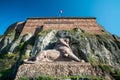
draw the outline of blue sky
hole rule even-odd
[[[120,24],[120,0],[0,0],[0,34],[3,34],[9,25],[13,24],[15,22],[20,21],[24,21],[29,17],[38,17],[45,16],[43,17],[52,16],[59,16],[59,12],[61,9],[64,10],[63,14],[60,16],[77,16],[92,17],[92,16],[97,18],[97,22],[103,26],[109,32],[116,35],[120,36],[120,28],[119,30]]]

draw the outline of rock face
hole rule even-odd
[[[35,41],[35,45],[33,47],[31,54],[34,58],[35,54],[36,56],[36,52],[40,52],[42,50],[48,49],[47,48],[55,36],[57,32],[58,31],[53,30],[51,31],[48,33],[47,32],[45,36],[39,36],[39,38]]]
[[[69,74],[71,70],[72,75],[77,75],[84,76],[83,73],[84,72],[93,75],[93,73],[96,75],[100,74],[100,77],[102,74],[106,75],[106,72],[108,75],[110,79],[111,76],[109,75],[117,74],[117,76],[120,72],[120,38],[114,35],[108,34],[110,33],[105,32],[101,34],[93,34],[87,33],[82,30],[78,28],[76,28],[72,30],[61,30],[55,31],[57,30],[51,30],[41,31],[37,33],[34,35],[28,34],[21,36],[19,31],[23,30],[22,29],[22,26],[21,28],[16,25],[15,29],[13,29],[9,28],[8,31],[6,31],[5,35],[2,36],[0,44],[0,57],[1,55],[0,61],[2,65],[0,65],[0,69],[3,69],[7,72],[8,69],[10,69],[9,75],[6,77],[7,76],[3,74],[3,70],[0,70],[0,72],[5,76],[2,76],[1,80],[5,80],[7,77],[8,79],[10,78],[14,79],[17,73],[17,75],[16,80],[19,76],[20,77],[23,75],[29,77],[31,77],[35,75],[38,76],[39,74],[48,75],[46,74],[55,75],[56,72],[57,72],[57,76],[64,74],[65,76]],[[58,62],[48,63],[48,65],[46,62],[44,63],[39,62],[34,64],[22,64],[21,62],[25,59],[32,58],[30,57],[35,57],[38,53],[42,51],[47,50],[55,49],[55,53],[56,52],[59,51],[60,47],[58,49],[58,45],[56,48],[57,41],[58,41],[62,38],[68,38],[69,40],[69,46],[74,54],[76,57],[77,55],[78,60],[83,60],[86,62],[83,65],[84,67],[80,67],[82,66],[81,63],[83,62],[65,62],[67,63],[62,62]],[[59,66],[59,65],[63,67],[63,68],[66,72],[61,73],[61,69],[60,69],[55,66]],[[93,66],[96,66],[100,71],[98,71],[98,72],[94,70]],[[87,68],[91,69],[91,71],[92,73],[87,72]],[[48,73],[46,72],[43,73],[43,68],[45,68]],[[5,64],[3,64],[7,62],[12,65]],[[69,68],[71,67],[72,68],[72,65],[74,68],[73,70]],[[24,23],[20,23],[19,25],[24,25]],[[58,55],[55,56],[59,56],[60,53],[58,52]],[[84,65],[88,65],[88,67],[85,67]],[[52,69],[57,71],[54,71],[52,73]],[[7,68],[3,68],[6,66],[7,66]],[[77,72],[73,71],[75,69]],[[102,73],[101,70],[101,68],[102,69]],[[104,77],[106,77],[105,76],[101,76]],[[49,66],[49,70],[48,68]]]
[[[22,30],[25,23],[25,22],[18,22],[11,25],[8,28],[3,36],[2,36],[1,42],[0,42],[0,55],[1,53],[7,53],[8,51],[13,52],[16,51],[15,49],[17,48],[17,46],[20,44],[21,38],[19,38],[20,33]],[[19,39],[18,38],[19,38]]]

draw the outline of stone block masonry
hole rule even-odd
[[[86,32],[98,34],[99,33],[101,33],[105,30],[96,22],[96,18],[90,17],[45,17],[41,18],[28,18],[24,27],[21,34],[23,35],[27,33],[29,33],[34,34],[37,29],[41,29],[45,30],[49,29],[60,30],[70,30],[74,28],[80,28]]]
[[[106,78],[105,77],[107,78],[107,75],[103,72],[102,71],[99,67],[94,67],[89,64],[90,63],[80,62],[38,62],[40,63],[30,64],[22,64],[19,68],[17,73],[16,78],[15,80],[18,80],[22,77],[34,78],[37,77],[42,76],[40,75],[47,76],[59,77],[68,76],[91,76],[102,77]],[[111,80],[110,78],[107,80]]]

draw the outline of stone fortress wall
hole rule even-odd
[[[98,34],[96,33],[101,33],[105,30],[96,22],[96,18],[90,17],[44,17],[42,18],[28,18],[24,27],[22,31],[22,34],[30,33],[34,34],[37,29],[41,29],[43,26],[43,30],[51,29],[60,30],[69,30],[75,28],[80,28],[86,32]]]

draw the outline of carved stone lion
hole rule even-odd
[[[69,61],[74,60],[79,62],[80,60],[72,51],[72,50],[69,45],[69,39],[67,38],[62,38],[58,40],[55,47],[53,48],[55,49],[49,50],[44,50],[38,53],[35,58],[27,59],[29,60],[24,60],[25,63],[33,63],[41,61],[50,61],[48,62],[53,61]]]

